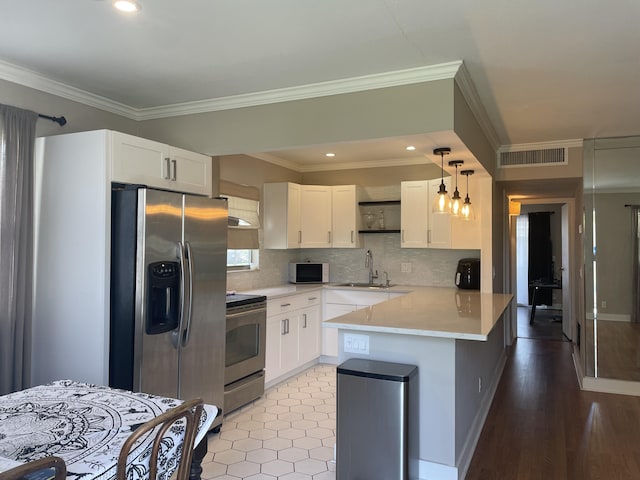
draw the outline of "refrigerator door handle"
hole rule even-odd
[[[185,250],[182,242],[177,242],[178,253],[180,265],[180,294],[179,298],[180,304],[179,308],[180,316],[179,323],[177,329],[172,332],[172,343],[175,349],[179,349],[180,345],[182,342],[182,334],[185,315],[185,288],[186,266]]]
[[[188,274],[188,299],[187,304],[188,308],[186,318],[187,322],[183,332],[181,335],[182,341],[182,347],[186,347],[189,341],[193,307],[193,294],[192,290],[193,286],[193,270],[192,251],[190,242],[185,242],[186,250],[186,258]]]

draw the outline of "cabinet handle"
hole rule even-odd
[[[429,228],[427,231],[427,243],[430,244],[431,242],[431,231]]]
[[[312,301],[317,300],[317,297],[310,297],[309,296],[308,301]]]
[[[302,243],[302,232],[300,229],[298,232],[298,242],[299,244]]]
[[[169,157],[165,157],[165,172],[163,176],[163,177],[165,180],[169,180],[170,178],[170,159]]]
[[[328,234],[328,243],[331,244],[331,231],[329,231]]]
[[[281,308],[289,307],[291,304],[289,303],[285,303],[287,304],[281,304]]]
[[[351,234],[351,243],[354,243],[354,232],[352,229]]]
[[[303,328],[307,329],[307,314],[303,314]]]
[[[285,335],[287,334],[287,330],[286,325],[287,319],[283,319],[281,322],[282,324],[281,335]]]
[[[171,160],[171,161],[173,168],[172,176],[171,180],[174,181],[176,181],[177,177],[177,161],[174,159]]]

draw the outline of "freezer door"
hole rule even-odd
[[[182,239],[182,194],[141,188],[138,192],[138,216],[136,282],[136,321],[134,384],[135,389],[147,393],[176,398],[179,394],[178,385],[179,359],[179,335],[183,309],[182,294],[182,284],[185,278],[183,265],[181,261]]]
[[[223,408],[224,385],[226,286],[227,210],[226,201],[185,195],[184,200],[184,241],[190,269],[189,273],[192,296],[185,310],[190,311],[183,328],[180,358],[180,398],[185,399],[200,397],[207,403]]]

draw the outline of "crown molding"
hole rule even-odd
[[[224,97],[164,106],[148,108],[138,110],[138,115],[140,120],[156,119],[189,114],[202,113],[306,99],[412,84],[444,79],[454,78],[463,61],[455,61],[446,63],[434,65],[368,75],[271,90]]]
[[[409,159],[404,158],[400,159],[395,159],[375,160],[360,162],[330,163],[307,164],[307,165],[290,162],[279,158],[269,153],[258,153],[248,155],[300,173],[361,169],[369,168],[392,167],[415,165],[424,164],[429,164],[428,159],[417,157]]]
[[[455,76],[455,80],[472,113],[478,122],[487,139],[494,150],[496,150],[502,145],[497,133],[487,114],[478,94],[474,84],[464,63],[460,61],[460,67]]]
[[[108,112],[120,115],[133,120],[139,120],[138,110],[126,105],[98,95],[93,94],[46,77],[34,71],[0,60],[0,78],[5,80],[51,94]]]
[[[454,77],[464,63],[458,61],[362,76],[285,88],[162,106],[145,108],[135,108],[48,78],[34,71],[0,60],[0,78],[15,83],[58,96],[138,121],[202,113],[298,100],[419,83],[450,78]]]
[[[583,147],[584,139],[569,139],[565,140],[551,141],[545,142],[516,144],[508,145],[503,145],[498,149],[498,153],[507,152],[511,152],[533,150],[538,150],[558,148],[566,148]]]

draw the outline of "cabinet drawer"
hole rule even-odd
[[[300,293],[282,297],[275,299],[271,299],[267,301],[267,315],[270,316],[285,313],[304,308],[309,306],[320,305],[322,296],[322,291],[319,290],[300,294]]]

